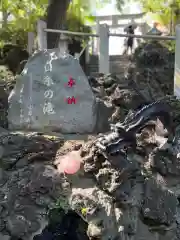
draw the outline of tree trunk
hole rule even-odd
[[[47,28],[50,29],[62,29],[65,22],[66,14],[70,1],[71,0],[49,0],[49,4],[47,10]],[[47,33],[47,45],[48,49],[50,49],[58,47],[59,38],[60,34],[56,33]]]

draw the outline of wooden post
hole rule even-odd
[[[174,72],[175,70],[174,77],[174,93],[179,99],[180,97],[180,25],[179,23],[176,27],[176,40],[175,57],[175,65],[174,70],[175,68]]]
[[[108,25],[104,24],[103,25],[99,25],[99,73],[109,74],[108,73],[110,72],[109,59],[109,29]]]
[[[40,50],[47,49],[47,35],[45,31],[43,30],[48,27],[47,26],[46,22],[42,21],[43,20],[38,20],[37,24],[37,28],[38,42],[38,46]]]

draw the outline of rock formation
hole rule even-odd
[[[171,86],[173,67],[173,59],[166,69],[167,63],[161,63],[160,69],[164,69],[161,73],[166,76],[166,80],[159,76],[164,85],[154,84],[155,78],[147,84],[147,76],[142,75],[146,68],[145,64],[140,66],[137,61],[131,65],[126,76],[117,77],[112,75],[101,75],[96,78],[90,78],[89,83],[96,99],[97,107],[103,105],[99,112],[97,124],[103,119],[104,123],[103,128],[100,134],[84,135],[75,135],[52,133],[48,135],[42,132],[11,131],[1,123],[0,135],[0,240],[65,240],[69,239],[82,240],[144,240],[180,240],[180,207],[179,203],[180,195],[179,161],[180,151],[179,143],[180,139],[179,119],[180,115],[179,100],[168,101],[172,108],[174,124],[176,128],[176,132],[174,145],[167,143],[166,132],[163,128],[163,124],[158,120],[153,122],[136,135],[137,147],[128,150],[127,155],[119,154],[107,158],[100,153],[93,142],[110,129],[110,124],[122,121],[125,117],[138,109],[148,102],[168,94],[173,91],[167,86]],[[59,172],[59,166],[61,159],[71,151],[76,151],[81,161],[81,168],[75,175],[70,175]],[[148,64],[153,76],[157,76],[156,69]],[[138,72],[138,67],[141,71],[140,77],[136,78]],[[150,89],[152,94],[147,94]],[[133,76],[133,71],[137,74]]]

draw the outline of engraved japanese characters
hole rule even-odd
[[[28,61],[23,72],[18,80],[14,90],[9,99],[9,111],[8,118],[11,129],[22,129],[46,131],[44,130],[53,131],[59,131],[63,133],[83,133],[92,132],[96,124],[96,110],[95,106],[96,102],[95,98],[89,85],[88,81],[79,64],[79,62],[70,55],[60,55],[58,49],[53,49],[51,50],[46,50],[35,53]]]

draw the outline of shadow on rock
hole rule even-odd
[[[70,239],[79,240],[87,240],[89,239],[86,233],[87,227],[87,223],[83,221],[83,219],[76,213],[72,211],[68,211],[68,213],[65,213],[62,209],[58,209],[59,214],[58,215],[57,210],[54,214],[56,219],[56,222],[54,219],[50,219],[50,223],[43,231],[40,235],[34,237],[33,240],[72,240]]]

